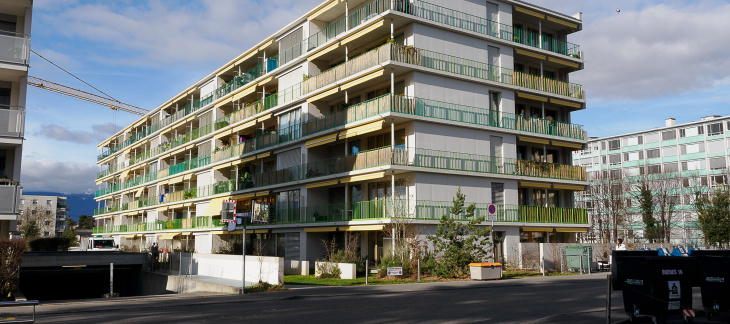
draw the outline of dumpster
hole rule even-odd
[[[696,255],[698,272],[697,285],[701,288],[702,304],[709,319],[718,312],[726,312],[730,311],[730,279],[730,251],[726,250],[703,250],[700,252],[695,250],[692,255]]]
[[[619,276],[623,274],[617,271],[617,265],[619,261],[623,258],[633,256],[658,256],[657,251],[647,250],[613,250],[611,258],[611,272],[613,280],[612,283],[613,289],[614,291],[621,290],[621,283],[626,279]]]
[[[688,256],[688,255],[684,248],[678,247],[676,248],[674,248],[671,254],[671,256]]]
[[[632,322],[637,315],[647,315],[652,317],[655,323],[664,323],[668,317],[683,317],[683,310],[692,308],[692,285],[695,272],[696,261],[693,257],[682,258],[663,256],[625,256],[617,259],[616,269],[621,280],[621,289],[623,293],[624,309]],[[690,318],[684,319],[691,322]]]
[[[566,265],[569,270],[574,271],[588,272],[592,266],[593,260],[593,246],[565,246],[564,248],[566,256]]]
[[[657,248],[658,254],[660,256],[669,256],[672,254],[667,250],[669,249],[665,248],[661,247],[663,248]]]
[[[502,264],[498,263],[470,263],[469,266],[472,280],[479,280],[500,279],[502,274]]]

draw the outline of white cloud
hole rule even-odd
[[[59,32],[71,39],[79,38],[91,42],[94,52],[86,53],[87,57],[110,64],[123,64],[141,66],[171,65],[202,61],[228,61],[242,52],[316,5],[320,0],[288,1],[261,1],[208,0],[197,3],[182,5],[168,1],[156,1],[136,6],[92,3],[66,8],[43,17],[50,19]]]
[[[93,193],[96,189],[94,179],[99,168],[93,164],[89,164],[73,162],[63,162],[55,160],[45,159],[37,160],[25,158],[22,163],[21,178],[21,183],[24,191],[44,191],[68,193]]]
[[[103,124],[99,124],[91,125],[92,131],[73,130],[66,127],[55,124],[44,124],[33,134],[35,135],[54,140],[83,144],[97,143],[102,141],[116,132],[118,127],[113,123],[107,123]]]
[[[730,29],[730,4],[709,2],[705,3],[693,3],[682,6],[661,4],[648,6],[635,10],[622,10],[620,14],[608,14],[584,24],[584,31],[579,32],[580,44],[586,56],[585,70],[575,74],[571,81],[583,84],[589,93],[589,100],[601,102],[618,102],[667,97],[696,92],[727,83],[730,72],[730,62],[726,59],[730,52],[727,46],[730,42],[730,34],[721,31]]]

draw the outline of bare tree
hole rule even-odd
[[[607,172],[601,176],[597,176],[589,185],[589,199],[593,205],[593,218],[600,231],[600,237],[602,242],[614,242],[619,236],[619,227],[626,224],[626,213],[625,206],[627,190],[621,176],[609,177]]]
[[[45,237],[51,237],[55,236],[55,224],[56,222],[54,213],[50,205],[44,204],[34,204],[24,204],[21,213],[18,217],[18,225],[24,234],[28,240],[32,239],[38,236]],[[37,229],[37,232],[31,229],[34,225]]]
[[[656,177],[657,179],[652,181],[652,188],[654,199],[655,211],[655,217],[657,225],[657,231],[656,236],[661,243],[670,243],[671,231],[672,224],[676,222],[676,216],[678,208],[680,204],[680,196],[682,192],[682,179],[677,172],[671,172],[665,170]]]

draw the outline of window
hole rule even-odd
[[[602,156],[601,158],[602,162],[602,164],[606,164],[607,163],[606,158],[606,156]]]
[[[490,185],[492,185],[492,204],[499,205],[505,204],[504,203],[504,184],[502,183],[498,183],[494,182]]]
[[[647,174],[657,174],[661,173],[661,165],[657,165],[651,165],[647,166]]]
[[[607,142],[603,141],[601,143],[601,150],[606,150],[606,143]]]
[[[300,109],[296,109],[283,114],[279,116],[279,131],[281,135],[289,135],[294,138],[299,136],[300,128]]]
[[[713,187],[727,184],[727,175],[712,175],[710,179],[711,183],[710,183]]]
[[[609,171],[610,177],[613,180],[617,180],[621,179],[621,170],[619,169],[614,169],[616,170],[611,170]]]
[[[695,153],[704,152],[704,143],[697,143],[695,144],[690,144],[680,145],[680,148],[681,154],[691,154]]]
[[[666,131],[662,132],[662,140],[666,141],[667,140],[671,140],[676,139],[676,131],[674,130],[668,130],[670,131]]]
[[[708,141],[707,144],[707,150],[708,154],[721,153],[725,152],[725,144],[723,140],[717,140],[715,141]]]
[[[677,155],[677,150],[676,146],[669,146],[671,147],[666,147],[662,148],[663,154],[663,156],[673,156]]]
[[[662,166],[664,167],[664,172],[667,173],[677,172],[679,171],[679,167],[677,163],[675,162],[671,163],[666,163]]]
[[[52,201],[53,200],[47,200],[46,203],[47,205],[51,205]]]
[[[707,135],[710,136],[722,134],[723,130],[723,126],[722,123],[716,123],[708,125],[707,126]]]
[[[51,222],[50,221],[46,221],[44,222],[46,226],[50,225]]]
[[[284,217],[284,219],[299,219],[299,206],[300,194],[299,190],[293,190],[289,191],[285,191],[277,193],[276,199],[277,211],[277,217]],[[317,221],[317,219],[313,219],[313,221]]]
[[[703,130],[703,126],[699,126],[697,127],[692,127],[681,129],[679,130],[680,136],[681,137],[690,137],[700,135],[704,133]]]
[[[647,157],[648,159],[655,158],[659,158],[660,156],[660,149],[658,148],[654,149],[650,149],[646,151],[647,153]]]
[[[683,179],[683,183],[684,187],[692,187],[703,186],[707,186],[707,178],[703,176],[704,177],[697,177],[685,178]]]
[[[632,161],[641,160],[644,158],[643,155],[643,151],[637,151],[639,152],[624,153],[624,161]]]
[[[636,145],[643,144],[643,138],[642,134],[637,136],[625,138],[623,139],[625,147],[626,146],[631,146]]]
[[[619,150],[621,147],[620,140],[618,139],[614,140],[609,140],[608,144],[609,146],[609,151]]]
[[[33,199],[32,202],[33,205],[37,205],[38,204],[38,200],[37,199]]]
[[[20,203],[21,205],[24,204],[24,199],[20,199]]]
[[[705,160],[698,160],[694,161],[682,162],[682,171],[705,170],[704,169],[706,168],[705,164]]]
[[[709,166],[710,170],[719,170],[726,169],[726,166],[725,157],[716,157],[714,158],[710,158],[709,161]]]
[[[500,111],[500,93],[498,92],[490,92],[490,110],[495,111]]]
[[[621,155],[619,154],[613,154],[608,156],[609,158],[609,165],[620,165],[621,163]]]
[[[659,142],[660,140],[660,134],[659,132],[656,132],[652,133],[646,134],[644,139],[646,143],[650,143]]]

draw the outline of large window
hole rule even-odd
[[[713,123],[715,124],[711,124],[707,125],[707,132],[708,136],[718,135],[723,133],[723,127],[722,123]]]
[[[621,143],[620,139],[616,139],[614,140],[609,140],[608,144],[609,146],[609,151],[618,150],[621,148]]]
[[[705,150],[704,143],[697,143],[693,144],[688,144],[680,145],[680,148],[681,154],[691,154],[695,153],[704,152]]]
[[[609,158],[609,165],[620,165],[621,163],[621,155],[619,154],[613,154],[608,156]]]
[[[284,220],[295,221],[299,220],[300,194],[300,190],[291,190],[277,193],[276,200],[276,204],[277,208],[276,213],[277,220]]]
[[[705,160],[698,160],[694,161],[682,162],[682,171],[683,171],[704,170],[706,167]]]
[[[648,159],[655,158],[659,158],[660,156],[660,149],[656,148],[657,149],[649,149],[645,152],[647,152],[647,157]]]
[[[662,132],[662,140],[669,140],[676,139],[676,131],[674,130],[668,130],[670,131],[666,131]]]

